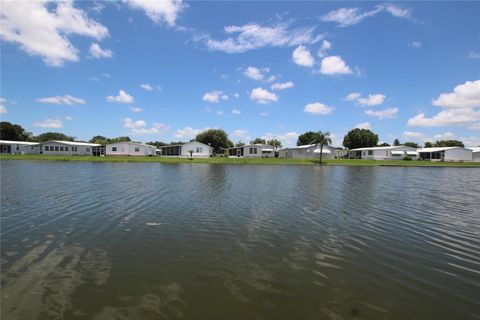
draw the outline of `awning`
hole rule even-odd
[[[404,155],[405,154],[404,151],[391,151],[392,155]]]
[[[322,152],[322,154],[329,154],[332,152],[328,149],[323,149]],[[314,153],[320,153],[320,149],[314,149]]]
[[[406,154],[409,155],[417,156],[418,154],[418,152],[414,151],[406,151]]]
[[[263,147],[262,152],[273,152],[274,150],[275,149],[264,148]]]

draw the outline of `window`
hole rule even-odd
[[[64,152],[62,151],[64,151],[64,147],[62,146],[59,147],[60,151]]]
[[[197,147],[196,149],[196,153],[202,153],[203,152],[203,148],[201,147]]]
[[[55,146],[55,151],[59,151],[59,147],[57,146]]]
[[[366,156],[366,152],[364,150],[363,152],[363,156]]]
[[[373,155],[373,150],[369,150],[368,153],[368,155]]]
[[[135,147],[134,150],[135,152],[139,152],[140,150],[140,148],[139,147]]]
[[[254,148],[254,154],[257,154],[257,148]]]
[[[45,151],[49,151],[49,146],[45,146]]]
[[[253,154],[253,148],[249,148],[249,153],[252,154]]]
[[[69,151],[69,147],[67,145],[65,148],[65,151]]]
[[[19,148],[19,145],[16,145],[16,149],[18,152]]]
[[[86,148],[86,152],[90,152],[90,148]]]
[[[117,151],[117,147],[112,147],[112,152],[116,152]]]

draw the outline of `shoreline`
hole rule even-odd
[[[245,165],[318,165],[318,161],[310,159],[269,158],[226,158],[222,157],[204,158],[195,158],[191,161],[189,158],[163,157],[149,157],[117,156],[98,157],[90,156],[62,156],[40,155],[0,155],[0,161],[18,160],[23,161],[61,161],[84,162],[116,162],[178,164],[192,163],[193,164],[222,164]],[[407,161],[403,160],[370,160],[348,159],[333,159],[329,160],[324,160],[324,165],[333,166],[374,166],[417,167],[450,167],[473,168],[480,168],[480,162],[434,162],[418,160]]]

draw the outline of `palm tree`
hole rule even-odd
[[[280,141],[276,139],[271,139],[273,140],[267,141],[267,144],[273,146],[274,148],[274,157],[276,153],[282,146],[282,145],[281,141]]]
[[[319,144],[320,146],[320,156],[319,163],[322,164],[323,148],[324,145],[327,145],[332,143],[332,141],[330,137],[330,133],[329,132],[325,132],[319,131],[315,133],[315,137],[313,141],[310,143],[315,144]]]

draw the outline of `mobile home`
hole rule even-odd
[[[40,149],[39,144],[39,143],[34,142],[18,141],[0,140],[0,153],[5,154],[39,154]]]
[[[431,148],[426,148],[418,149],[419,157],[424,160],[437,161],[472,161],[473,155],[472,149],[467,149],[463,147],[435,147]]]
[[[260,158],[275,157],[275,149],[273,146],[264,144],[251,144],[239,147],[234,147],[227,149],[230,157],[237,157],[256,158]]]
[[[384,147],[369,147],[352,149],[348,150],[348,155],[350,159],[358,159],[381,160],[399,160],[403,159],[408,156],[413,159],[418,159],[418,153],[415,148],[406,146],[386,146]]]
[[[305,145],[288,148],[284,148],[279,151],[279,157],[284,158],[296,158],[315,159],[320,157],[320,152],[322,152],[322,159],[335,159],[335,153],[336,149],[332,146],[324,145],[321,151],[320,144],[311,144],[309,145]]]
[[[117,142],[115,143],[107,144],[105,147],[105,154],[108,156],[152,156],[156,155],[156,147],[154,146],[140,143],[128,142]]]
[[[478,148],[470,148],[468,149],[472,150],[472,161],[476,162],[480,162],[480,147],[476,147]]]
[[[211,157],[213,154],[213,148],[210,146],[200,142],[196,141],[192,141],[183,144],[163,146],[159,147],[161,156],[174,157],[191,157],[202,158]]]
[[[97,150],[102,147],[100,144],[81,142],[71,141],[67,141],[53,140],[46,142],[40,143],[40,154],[51,155],[55,155],[72,156],[74,155],[91,156],[97,153]]]

